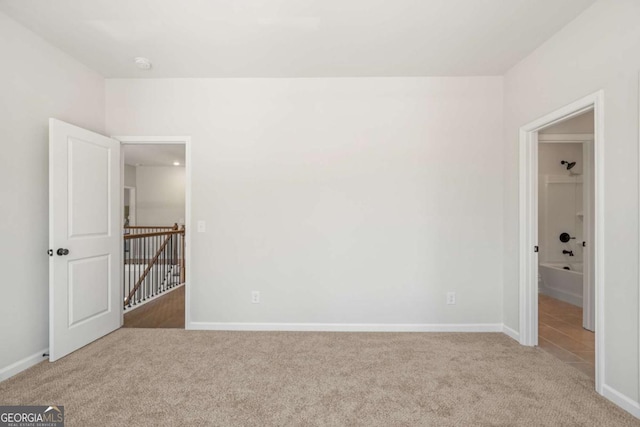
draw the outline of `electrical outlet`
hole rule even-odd
[[[456,304],[456,301],[455,292],[448,292],[446,301],[447,305],[452,305]]]
[[[251,302],[254,304],[259,304],[260,302],[260,292],[258,291],[252,291],[251,296]]]
[[[206,232],[206,222],[202,220],[198,220],[200,221],[197,221],[197,230],[199,233],[203,233]]]

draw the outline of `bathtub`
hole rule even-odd
[[[541,263],[539,266],[539,292],[541,293],[577,306],[582,307],[583,303],[583,282],[582,263],[563,264],[559,263]],[[572,270],[567,270],[562,267],[570,267]]]

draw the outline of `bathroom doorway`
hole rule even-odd
[[[589,364],[575,367],[591,373],[598,394],[604,394],[605,327],[604,308],[605,283],[604,278],[604,166],[603,162],[604,134],[604,91],[598,91],[575,101],[522,126],[519,139],[520,161],[519,199],[520,205],[519,226],[520,230],[519,249],[519,285],[520,295],[518,340],[522,345],[537,346],[544,343],[539,337],[554,344],[553,351],[566,362]],[[587,292],[583,292],[583,308],[567,302],[539,293],[540,277],[539,272],[542,246],[539,242],[539,191],[540,181],[538,166],[540,144],[553,143],[581,143],[583,148],[582,159],[582,186],[590,186],[589,190],[583,193],[583,220],[583,240],[582,250],[584,283],[588,283]],[[561,158],[557,166],[565,175],[565,179],[577,177],[579,159]],[[592,134],[575,133],[567,127],[573,124],[570,120],[579,116],[592,122]],[[587,336],[592,343],[587,348],[577,345],[571,348],[582,354],[574,354],[557,345],[561,341],[571,346],[577,336]],[[561,245],[579,242],[575,226],[573,231],[568,229],[568,242],[559,241],[564,229],[556,236],[553,244]],[[544,305],[550,301],[558,308],[567,312],[558,316],[544,316],[539,320],[540,312],[550,313]],[[573,265],[577,251],[573,251],[574,258],[562,251],[572,251],[571,246],[560,246],[561,261],[572,260]],[[554,335],[554,343],[538,332],[543,329],[549,335]],[[553,323],[556,327],[542,327],[541,319]],[[560,323],[573,316],[575,323],[568,325]],[[584,329],[585,320],[592,322],[586,324],[592,331]],[[576,178],[573,183],[564,184],[576,186]],[[562,267],[559,273],[567,272]],[[563,126],[566,133],[560,133]],[[585,152],[590,154],[585,158]]]
[[[595,379],[595,316],[593,292],[594,285],[590,259],[591,225],[593,214],[592,199],[594,112],[590,110],[569,119],[541,129],[538,133],[538,273],[538,346]]]

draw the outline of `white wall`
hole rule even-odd
[[[206,323],[199,327],[212,327],[215,322],[370,324],[493,324],[502,322],[502,119],[502,81],[501,77],[473,78],[217,79],[107,80],[107,131],[119,135],[190,135],[192,139],[192,220],[206,220],[207,233],[193,233],[191,296],[192,321]],[[445,306],[446,291],[457,291],[457,305]],[[261,290],[261,304],[250,304],[251,290]]]
[[[505,324],[518,330],[518,128],[585,95],[604,89],[605,110],[604,145],[605,194],[604,240],[605,308],[605,344],[606,352],[604,384],[636,402],[639,397],[638,319],[639,311],[638,278],[638,73],[640,69],[640,3],[636,0],[600,0],[505,75],[505,130],[504,165],[505,196],[504,293]]]
[[[136,187],[136,167],[131,165],[125,165],[124,174],[124,186],[131,187]]]
[[[594,112],[592,110],[567,120],[557,123],[544,129],[540,130],[540,134],[594,134]]]
[[[137,166],[136,171],[136,203],[137,225],[154,225],[158,226],[171,225],[175,223],[184,224],[185,216],[185,168],[181,166],[171,166],[167,167],[155,166]]]
[[[565,166],[561,164],[561,160],[576,161],[576,165],[570,171],[576,174],[582,174],[583,164],[582,144],[574,143],[539,143],[538,172],[539,179],[538,216],[539,220],[538,243],[540,248],[539,261],[555,263],[581,263],[583,259],[583,249],[581,244],[583,240],[583,217],[578,216],[578,212],[583,212],[583,186],[582,175],[570,175]],[[564,231],[576,238],[566,243],[562,243],[559,239],[559,235]],[[563,254],[562,250],[570,250],[574,253],[573,257]]]
[[[48,257],[45,253],[49,247],[48,236],[48,118],[53,117],[99,132],[104,131],[104,79],[0,13],[0,51],[3,55],[0,70],[0,131],[3,142],[3,153],[0,157],[0,198],[3,202],[0,226],[0,259],[2,275],[2,302],[0,312],[0,378],[9,373],[6,368],[31,356],[36,356],[48,347]]]

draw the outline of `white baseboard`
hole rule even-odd
[[[605,384],[602,386],[603,396],[615,404],[628,412],[637,418],[640,418],[640,404],[609,386]]]
[[[48,349],[43,349],[36,353],[26,357],[6,367],[0,369],[0,381],[3,381],[33,366],[45,360],[49,360],[42,354],[48,353]]]
[[[349,324],[327,323],[238,323],[216,322],[190,322],[185,329],[198,330],[243,331],[308,331],[341,332],[503,332],[503,325],[499,323],[491,324]]]
[[[517,341],[518,343],[520,340],[520,336],[519,332],[503,324],[503,328],[502,332],[511,338]]]
[[[183,284],[185,283],[181,283],[167,290],[166,290],[159,294],[154,295],[154,296],[143,301],[139,302],[135,305],[133,305],[129,308],[125,309],[123,313],[125,314],[129,313],[142,306],[156,299],[168,294],[173,291],[185,285]]]

